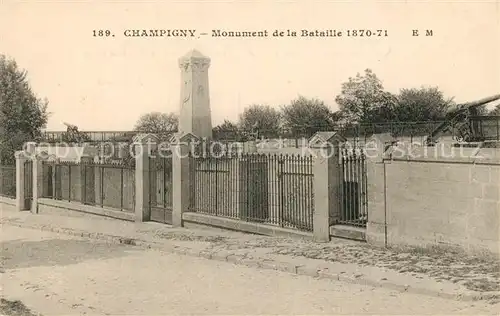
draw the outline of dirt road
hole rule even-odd
[[[31,309],[44,315],[65,314],[130,314],[302,314],[472,314],[476,315],[497,314],[498,306],[485,303],[467,303],[438,298],[401,293],[384,289],[311,278],[268,270],[261,270],[198,258],[170,254],[123,245],[115,245],[5,225],[1,230],[2,250],[2,295],[8,299],[20,299]]]

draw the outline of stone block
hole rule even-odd
[[[470,176],[470,183],[474,184],[479,183],[489,183],[490,179],[491,168],[489,166],[483,165],[477,165],[473,168],[469,168]]]
[[[386,220],[385,208],[385,204],[386,203],[382,202],[369,201],[368,208],[368,217],[370,221],[377,223],[384,223]]]
[[[482,187],[482,198],[490,200],[496,200],[496,201],[500,200],[500,185],[496,184],[483,184]]]

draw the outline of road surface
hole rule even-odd
[[[499,306],[481,302],[469,303],[392,291],[384,289],[311,278],[269,270],[262,270],[198,258],[165,253],[123,245],[114,245],[67,236],[4,225],[1,232],[2,248],[2,295],[8,299],[19,299],[31,309],[44,315],[67,314],[131,315],[186,314],[229,314],[233,315],[266,314],[398,314],[472,314],[476,315],[495,314]]]

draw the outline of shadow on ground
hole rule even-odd
[[[36,316],[39,315],[34,313],[26,307],[21,301],[12,301],[1,298],[0,301],[0,315],[15,316]]]
[[[0,266],[4,269],[8,269],[25,268],[41,266],[61,266],[75,264],[85,261],[98,259],[102,260],[126,256],[130,255],[134,250],[124,245],[119,245],[106,243],[72,239],[63,240],[59,239],[47,239],[38,241],[24,240],[16,240],[1,242]]]

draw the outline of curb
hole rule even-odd
[[[49,225],[31,225],[23,223],[6,221],[2,221],[0,224],[69,235],[73,236],[105,241],[117,244],[136,246],[143,248],[169,252],[180,255],[184,255],[218,261],[231,263],[248,267],[278,271],[292,274],[312,277],[320,279],[327,279],[352,284],[364,285],[394,290],[404,293],[410,293],[467,302],[500,298],[500,291],[482,292],[461,294],[437,291],[421,287],[415,287],[388,282],[383,282],[376,280],[360,277],[361,278],[349,277],[335,273],[329,273],[328,269],[319,269],[302,265],[295,265],[291,263],[272,260],[246,257],[241,255],[237,255],[229,251],[225,250],[214,253],[203,250],[199,251],[189,248],[167,245],[163,243],[148,241],[135,238],[129,238],[101,233],[92,233],[66,228],[53,227]]]

